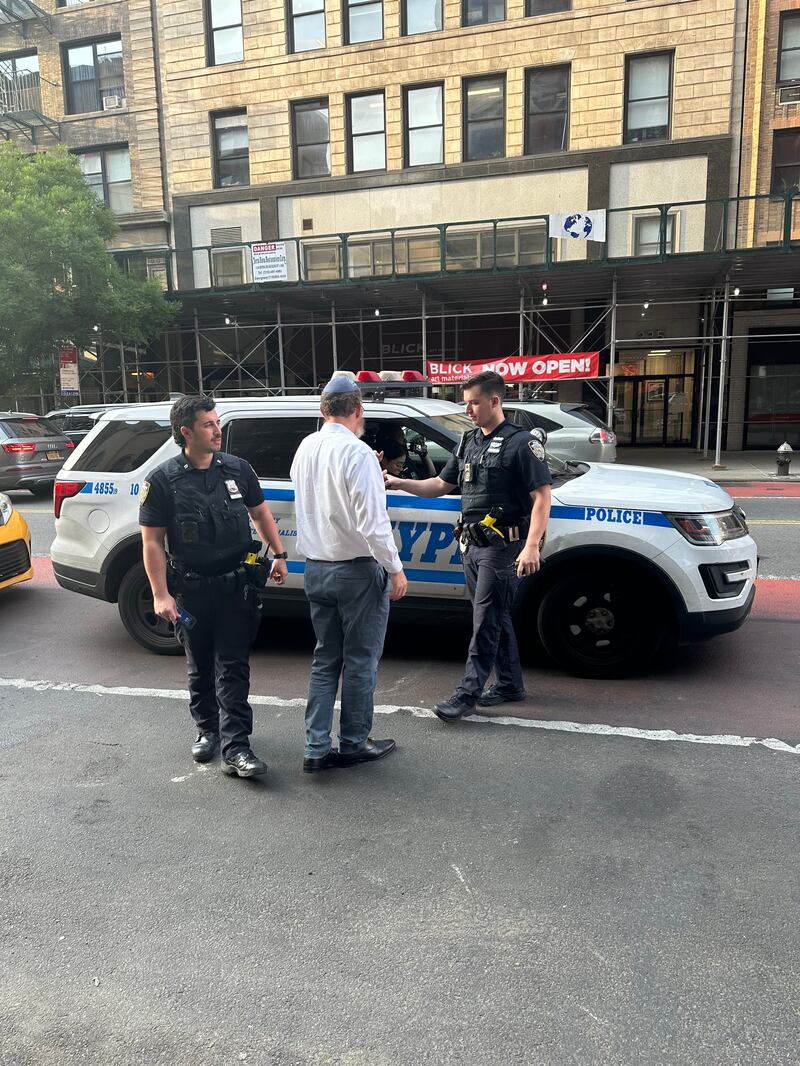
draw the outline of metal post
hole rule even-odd
[[[427,325],[426,302],[426,295],[423,291],[422,295],[422,372],[423,376],[427,381]]]
[[[363,314],[361,310],[359,310],[359,337],[360,359],[360,366],[363,371],[365,368],[365,355],[364,344],[363,321]]]
[[[98,338],[95,347],[98,359],[101,379],[101,385],[102,401],[107,403],[106,390],[106,379],[104,357],[104,348],[102,338],[102,330],[98,330]]]
[[[334,371],[338,370],[338,359],[337,336],[336,324],[335,303],[331,302],[331,318],[332,340],[332,349],[333,369]]]
[[[238,331],[238,316],[233,316],[234,342],[234,353],[236,362],[237,378],[238,393],[241,397],[243,390],[243,381],[240,349]]]
[[[711,311],[709,323],[708,363],[707,368],[705,400],[705,411],[703,433],[703,457],[708,458],[710,435],[710,421],[714,355],[714,335],[717,299],[714,293],[711,302]]]
[[[730,300],[730,281],[726,278],[724,293],[723,318],[720,359],[720,373],[718,401],[715,459],[713,469],[726,469],[721,464],[722,426],[728,351],[728,331]]]
[[[519,333],[518,342],[520,359],[525,355],[525,336],[524,292],[520,291],[519,314]],[[520,381],[518,388],[518,398],[521,402],[523,398],[523,385]]]
[[[316,339],[314,319],[312,315],[311,324],[311,348],[312,370],[312,376],[313,386],[317,388],[317,370],[316,347]]]
[[[378,325],[379,341],[379,370],[384,370],[383,354],[383,338],[382,321],[379,317]]]
[[[170,339],[169,332],[165,332],[164,337],[165,355],[167,378],[167,389],[169,395],[173,392],[172,369],[171,362]]]
[[[279,360],[279,371],[281,394],[286,396],[286,383],[282,326],[281,305],[279,301],[276,304],[278,340]]]
[[[615,381],[616,350],[617,336],[616,330],[617,326],[617,276],[614,272],[612,284],[612,302],[610,332],[609,361],[608,399],[607,404],[607,424],[612,430],[614,427]]]
[[[198,382],[198,393],[202,394],[204,390],[201,355],[200,335],[199,330],[197,309],[194,307],[193,312],[194,336],[195,340],[196,362]]]
[[[136,371],[137,401],[141,402],[141,373],[139,363],[139,359],[138,344],[134,344],[134,356]]]
[[[123,342],[119,341],[120,363],[120,368],[122,384],[123,398],[123,402],[128,403],[128,393],[126,373],[125,365],[124,346]]]
[[[703,304],[702,352],[700,374],[700,391],[698,401],[696,436],[696,451],[700,451],[702,446],[703,409],[705,392],[705,378],[708,355],[709,304],[707,299]]]

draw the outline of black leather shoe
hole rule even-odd
[[[192,758],[197,762],[204,763],[209,761],[216,755],[219,743],[219,737],[215,734],[208,732],[200,731],[195,742],[192,746]]]
[[[317,757],[305,757],[303,761],[303,771],[306,773],[313,773],[337,767],[341,765],[339,761],[339,754],[337,749],[332,749],[324,755]]]
[[[387,756],[396,748],[396,743],[393,739],[375,740],[368,738],[363,748],[353,752],[338,752],[337,761],[339,766],[350,766],[359,763],[377,760]]]
[[[256,756],[249,750],[243,750],[228,758],[223,758],[221,765],[222,772],[229,776],[237,776],[241,778],[247,778],[259,776],[266,774],[268,769],[267,764]]]
[[[505,703],[514,702],[521,702],[527,698],[527,694],[524,690],[509,693],[501,689],[496,685],[484,690],[478,699],[478,706],[485,707],[494,706]]]
[[[449,699],[436,704],[433,708],[434,712],[442,721],[451,722],[456,721],[465,715],[470,714],[475,710],[474,705],[461,700],[455,696],[449,697]]]

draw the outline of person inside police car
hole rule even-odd
[[[251,751],[252,711],[249,702],[249,653],[261,616],[256,585],[266,580],[266,570],[243,565],[253,546],[250,522],[275,554],[269,578],[281,586],[287,577],[286,556],[277,527],[252,467],[242,459],[220,451],[221,429],[213,398],[204,396],[184,396],[173,405],[170,417],[173,436],[182,452],[159,466],[142,485],[139,518],[143,541],[144,563],[153,593],[155,614],[175,625],[176,634],[186,653],[191,714],[199,731],[191,752],[195,762],[210,762],[221,743],[221,769],[228,775],[248,778],[265,774],[268,766]]]
[[[473,607],[473,631],[464,676],[452,696],[434,706],[435,714],[444,721],[455,721],[476,708],[523,700],[526,696],[510,611],[519,579],[540,570],[540,545],[550,513],[551,477],[542,443],[527,431],[507,420],[502,409],[505,384],[500,375],[488,370],[470,377],[463,386],[464,409],[476,428],[465,432],[457,449],[438,476],[419,481],[403,479],[384,473],[386,488],[429,498],[461,491],[463,513],[457,526],[467,587]],[[484,688],[493,668],[497,677],[492,687]]]

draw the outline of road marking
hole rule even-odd
[[[466,891],[468,895],[473,895],[460,869],[455,864],[451,864],[451,867],[455,872],[458,878],[462,884]]]
[[[749,526],[762,525],[800,525],[800,519],[747,519],[748,524]]]
[[[524,719],[507,716],[468,715],[463,720],[478,724],[511,726],[549,731],[667,742],[674,742],[731,747],[762,746],[777,752],[800,756],[800,743],[794,745],[776,738],[719,734],[711,735],[680,733],[667,729],[647,729],[592,723]],[[22,690],[70,692],[107,696],[160,698],[188,701],[188,690],[117,686],[89,685],[80,683],[0,677],[0,688],[12,688]],[[287,699],[272,696],[250,695],[249,702],[254,705],[304,709],[306,705],[306,698]],[[375,705],[375,713],[388,715],[406,713],[418,718],[436,718],[431,709],[404,705]]]

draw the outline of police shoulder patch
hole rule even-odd
[[[139,496],[139,502],[141,506],[146,501],[150,488],[150,481],[145,480],[142,484]]]
[[[533,439],[528,442],[528,446],[537,460],[544,461],[546,457],[544,446],[537,440]]]

